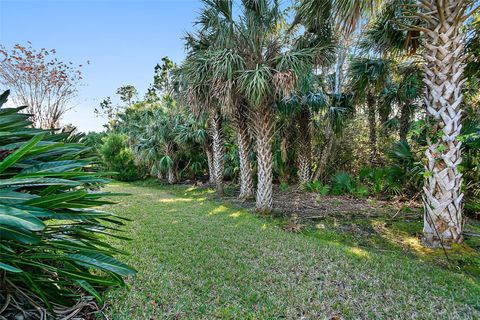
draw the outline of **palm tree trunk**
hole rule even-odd
[[[298,125],[298,131],[299,145],[297,163],[298,161],[298,175],[300,187],[310,182],[311,178],[311,147],[310,122],[310,113],[308,109],[303,108],[300,115]]]
[[[314,181],[319,180],[323,182],[323,183],[327,182],[327,178],[326,174],[327,170],[327,165],[331,155],[333,147],[334,139],[334,134],[332,126],[330,121],[327,122],[325,135],[326,141],[321,154],[317,169],[314,175],[313,179]]]
[[[251,140],[243,110],[240,109],[236,111],[235,118],[235,125],[236,125],[238,149],[240,166],[240,190],[239,199],[245,199],[252,198],[254,190],[253,187],[252,169],[250,157]]]
[[[218,196],[223,196],[223,188],[224,166],[224,152],[225,154],[222,126],[222,119],[220,113],[216,111],[212,113],[211,120],[211,129],[213,152],[213,164],[215,183],[216,191]]]
[[[369,91],[367,94],[367,109],[368,115],[369,133],[370,155],[370,163],[374,164],[377,157],[377,143],[376,120],[376,111],[374,97]]]
[[[407,141],[407,136],[410,125],[410,102],[407,102],[402,105],[400,112],[399,136],[401,141]]]
[[[207,160],[209,175],[209,180],[210,184],[214,184],[215,182],[215,172],[213,166],[213,157],[212,146],[209,142],[209,145],[207,146],[205,151],[207,156]]]
[[[425,35],[426,39],[424,57],[426,61],[424,68],[425,75],[427,116],[431,126],[432,134],[429,138],[426,153],[428,162],[426,166],[427,177],[424,189],[423,199],[425,212],[424,218],[423,241],[426,246],[436,247],[443,244],[457,243],[462,242],[463,222],[462,214],[463,208],[462,200],[464,195],[461,190],[462,180],[462,175],[459,171],[459,167],[462,161],[461,152],[461,142],[457,139],[461,130],[461,109],[464,61],[463,51],[464,45],[461,30],[461,22],[456,18],[456,14],[447,14],[450,8],[439,8],[445,12],[436,15],[436,20],[431,22]]]
[[[175,170],[175,160],[173,154],[173,148],[172,144],[168,143],[165,147],[165,152],[166,156],[170,157],[171,160],[172,158],[173,164],[168,167],[167,172],[167,181],[169,184],[173,184],[177,182],[177,178]]]
[[[269,213],[273,206],[273,194],[272,167],[273,163],[272,146],[272,141],[274,130],[274,116],[270,107],[268,106],[263,106],[256,111],[254,125],[256,144],[257,161],[258,181],[256,199],[256,210],[263,213]]]
[[[175,171],[173,167],[173,166],[168,168],[168,178],[167,176],[168,182],[169,184],[173,184],[176,183],[177,179],[176,178]]]

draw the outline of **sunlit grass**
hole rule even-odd
[[[210,191],[181,187],[157,187],[128,184],[116,184],[108,188],[116,192],[130,192],[131,196],[114,198],[121,203],[111,207],[113,211],[132,220],[126,233],[134,240],[127,242],[115,240],[116,245],[131,253],[124,259],[138,270],[138,275],[127,280],[128,287],[112,290],[106,294],[106,316],[112,319],[328,319],[337,314],[346,319],[412,319],[472,319],[480,317],[480,285],[470,277],[443,269],[432,264],[419,261],[393,246],[383,253],[332,232],[330,223],[320,223],[310,231],[301,233],[284,232],[281,220],[258,216],[234,206],[206,199]]]

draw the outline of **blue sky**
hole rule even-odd
[[[63,123],[73,123],[82,131],[101,130],[104,119],[95,117],[93,110],[105,96],[115,96],[116,87],[126,84],[135,85],[142,96],[151,82],[155,64],[161,61],[162,56],[169,56],[174,62],[181,62],[184,56],[182,37],[185,31],[190,30],[201,5],[199,0],[70,0],[45,1],[41,0],[0,0],[0,43],[9,48],[18,43],[25,45],[30,40],[35,48],[56,49],[58,57],[65,61],[71,61],[77,64],[84,64],[88,59],[91,64],[84,67],[82,85],[79,89],[79,94],[75,102],[76,108],[65,116]]]

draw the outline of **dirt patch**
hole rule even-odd
[[[279,186],[274,186],[273,201],[274,213],[289,217],[296,215],[301,219],[322,219],[330,217],[346,218],[361,217],[370,218],[382,216],[388,216],[393,217],[401,213],[405,217],[404,209],[410,214],[417,216],[421,211],[419,203],[409,203],[393,201],[384,201],[371,198],[357,198],[350,196],[334,196],[332,195],[322,196],[317,193],[304,191],[297,188],[289,190],[280,190]],[[248,209],[252,209],[256,206],[253,200],[247,201],[241,201],[237,199],[238,190],[230,188],[229,196],[224,199]]]

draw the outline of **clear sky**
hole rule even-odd
[[[16,42],[25,45],[30,40],[34,48],[56,49],[58,57],[65,61],[71,61],[77,64],[84,64],[88,59],[91,64],[84,67],[82,84],[75,102],[76,108],[65,116],[63,123],[73,123],[82,131],[102,130],[103,119],[95,117],[93,110],[105,96],[114,97],[117,88],[128,83],[136,86],[142,97],[151,82],[155,64],[161,62],[162,56],[168,56],[175,62],[181,62],[184,56],[183,43],[182,39],[184,32],[190,30],[201,5],[200,0],[58,0],[54,1],[38,0],[0,0],[0,43],[10,49]]]

